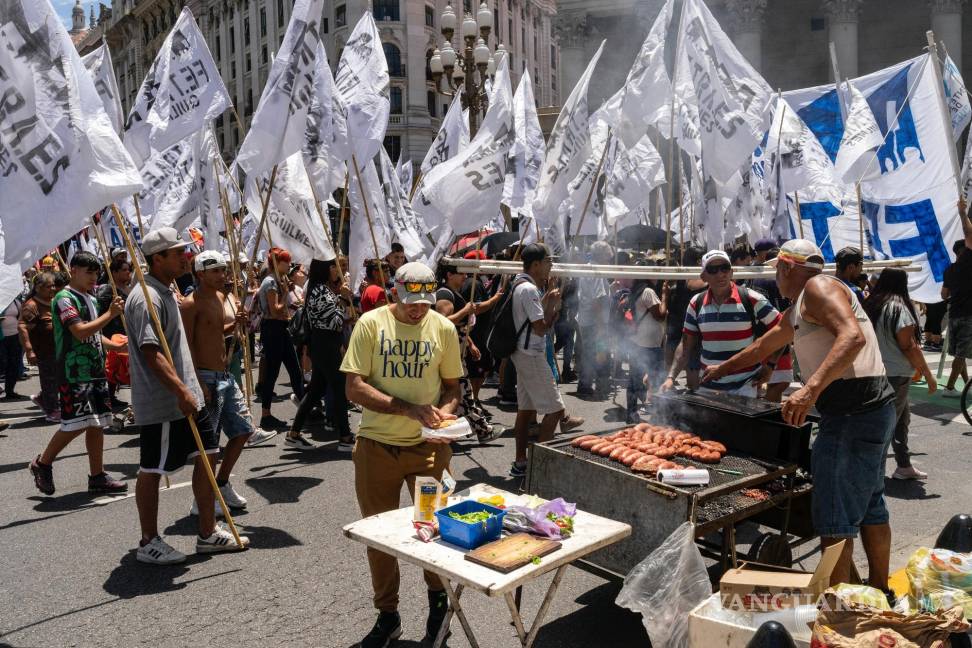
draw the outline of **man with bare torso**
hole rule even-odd
[[[228,371],[225,338],[234,336],[238,325],[246,322],[245,311],[227,307],[227,296],[222,292],[226,279],[226,260],[220,252],[209,250],[195,256],[194,267],[197,284],[195,291],[181,302],[180,309],[196,373],[204,394],[206,408],[210,413],[218,434],[221,429],[228,438],[222,462],[216,478],[224,499],[230,508],[244,508],[248,502],[233,487],[229,480],[233,468],[254,430],[244,398],[232,374]],[[191,513],[197,514],[195,501]],[[221,513],[217,501],[217,516]]]

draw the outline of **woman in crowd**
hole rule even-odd
[[[297,444],[302,441],[301,432],[308,413],[321,402],[326,390],[330,390],[327,406],[327,417],[339,433],[338,451],[351,452],[354,442],[348,419],[348,404],[345,393],[345,379],[339,368],[341,362],[347,307],[351,301],[352,294],[335,260],[327,261],[313,260],[310,264],[307,289],[305,293],[305,314],[309,331],[308,343],[312,369],[311,381],[297,411],[288,438]]]
[[[283,429],[287,424],[271,415],[271,407],[275,385],[282,363],[287,370],[293,391],[292,400],[298,401],[304,397],[303,377],[295,348],[288,330],[289,312],[287,305],[287,295],[290,289],[287,274],[291,260],[289,252],[279,248],[271,248],[268,253],[267,262],[270,270],[262,281],[258,294],[262,317],[260,336],[264,356],[261,365],[261,370],[266,370],[261,379],[261,401],[262,409],[260,427],[267,429]],[[311,445],[301,438],[295,439],[288,437],[284,442],[290,446],[300,448]],[[278,285],[277,276],[284,285]]]
[[[58,398],[58,383],[55,345],[51,307],[51,301],[56,293],[65,284],[59,284],[57,274],[45,270],[34,278],[33,288],[22,308],[18,325],[20,341],[27,356],[28,363],[39,368],[40,392],[30,398],[44,413],[48,422],[60,423],[60,410]]]
[[[638,413],[639,401],[646,400],[649,385],[657,387],[665,380],[664,352],[662,348],[669,293],[668,283],[662,281],[661,296],[655,290],[655,282],[648,280],[638,280],[633,285],[629,294],[629,308],[633,321],[633,333],[629,356],[629,368],[627,394],[627,423],[641,422]]]
[[[896,422],[892,444],[897,467],[891,477],[898,479],[925,479],[928,475],[912,466],[908,445],[910,414],[908,392],[914,370],[919,370],[927,382],[929,394],[934,393],[937,388],[935,376],[928,366],[920,348],[921,334],[916,313],[907,289],[907,274],[902,270],[895,268],[884,268],[874,289],[864,303],[864,308],[873,324],[889,381],[895,390]]]
[[[5,387],[4,400],[19,400],[24,397],[15,393],[16,385],[23,371],[23,350],[21,346],[18,327],[23,303],[23,295],[21,294],[12,301],[2,313],[2,321],[0,321],[0,331],[2,331],[2,340],[0,340],[0,358],[2,362]]]

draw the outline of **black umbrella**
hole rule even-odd
[[[493,257],[497,254],[510,246],[519,242],[520,238],[520,234],[516,232],[501,231],[493,233],[483,238],[481,248],[488,256]]]
[[[617,239],[619,247],[635,249],[657,249],[665,247],[667,235],[666,231],[654,226],[640,224],[636,224],[625,227],[618,231]]]

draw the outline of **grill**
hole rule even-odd
[[[715,555],[726,568],[735,562],[735,525],[741,521],[758,519],[785,511],[775,526],[785,533],[789,523],[789,506],[794,497],[810,492],[798,472],[809,460],[809,423],[799,428],[783,424],[776,406],[754,416],[752,407],[739,407],[738,401],[719,402],[717,407],[704,402],[715,398],[706,393],[704,401],[691,394],[670,394],[654,397],[652,423],[670,425],[722,443],[729,449],[718,464],[704,464],[680,457],[671,459],[681,465],[709,469],[710,483],[704,486],[666,485],[644,474],[633,472],[624,464],[570,445],[571,438],[560,438],[532,446],[526,490],[546,498],[561,497],[574,502],[583,510],[632,524],[632,537],[593,554],[588,561],[600,570],[622,576],[656,548],[680,525],[688,520],[696,523],[696,535],[705,550],[713,546],[700,540],[722,531],[722,543]],[[746,489],[762,490],[769,496],[758,500],[745,494]],[[618,430],[597,433],[603,437]]]

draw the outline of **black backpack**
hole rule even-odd
[[[516,328],[513,315],[513,297],[516,287],[528,281],[527,279],[521,279],[514,282],[498,308],[488,335],[486,345],[490,353],[494,358],[501,359],[511,356],[516,349],[519,338],[526,329],[527,333],[524,349],[528,349],[530,334],[529,319],[518,329]]]
[[[295,347],[299,347],[307,344],[309,338],[310,328],[308,319],[306,313],[305,306],[299,306],[289,321],[287,326],[292,342]]]

